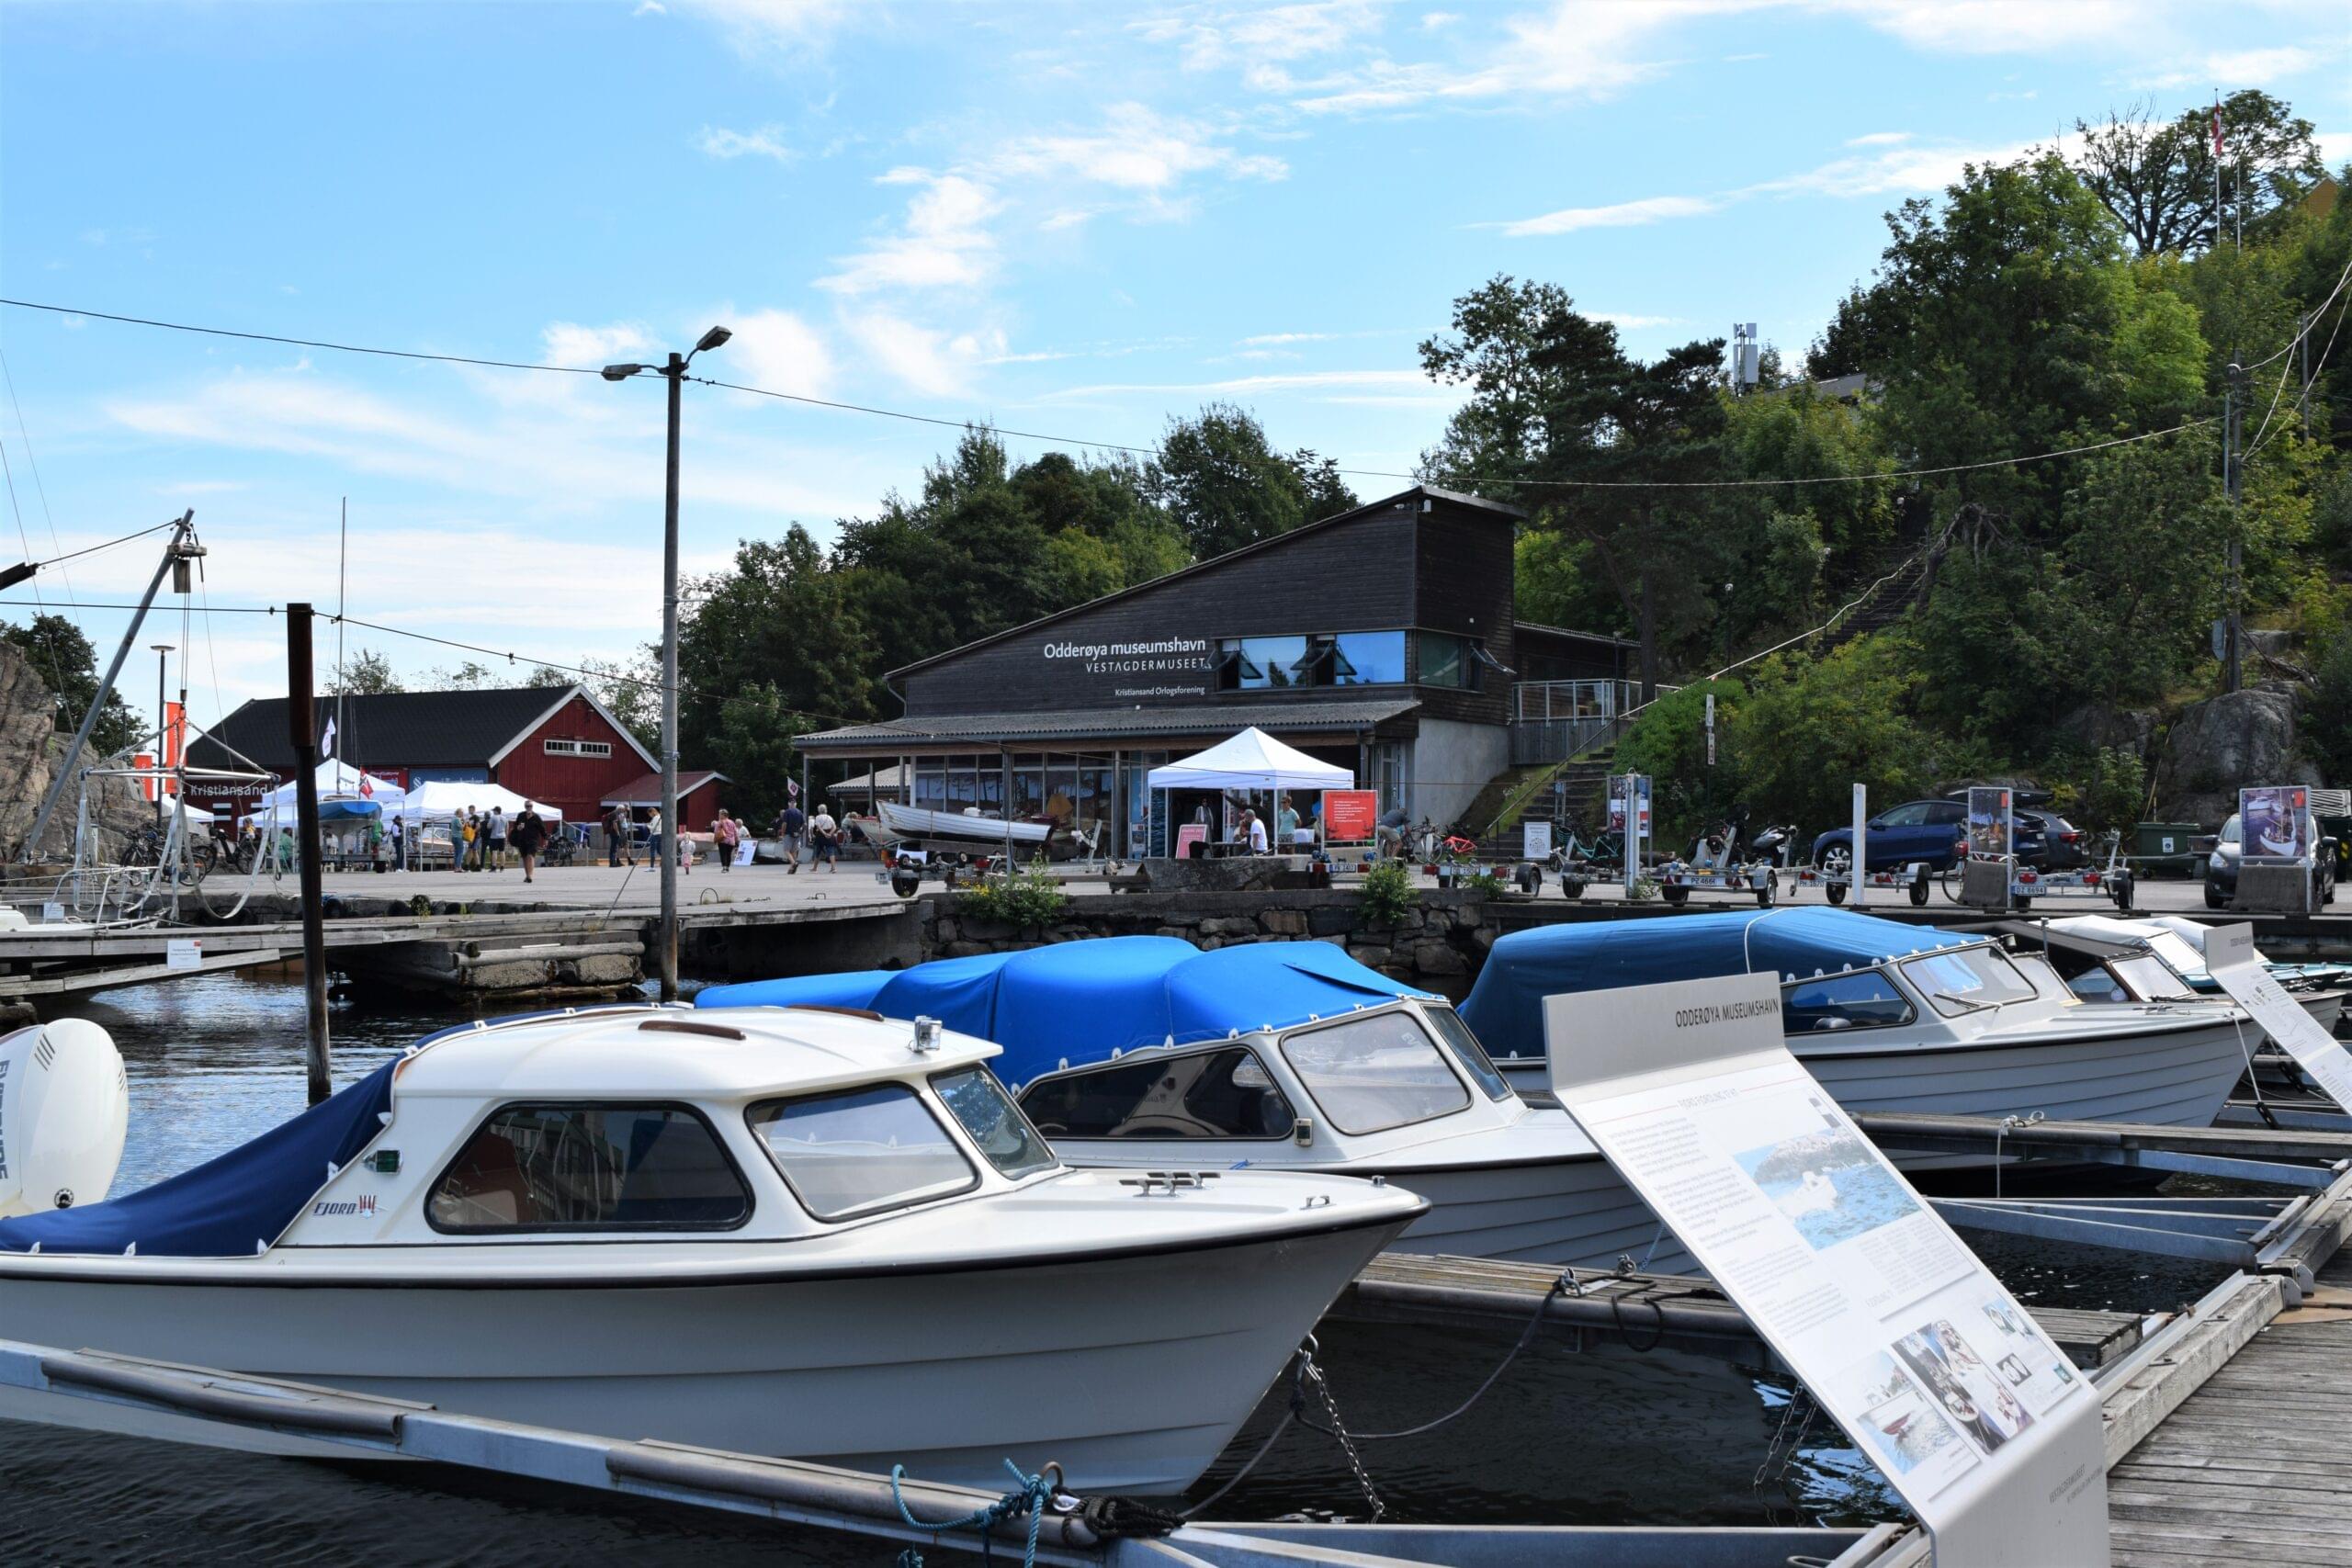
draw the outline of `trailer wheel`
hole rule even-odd
[[[2030,896],[2016,896],[2013,900],[2013,908],[2017,910],[2022,912],[2031,908],[2032,899]]]
[[[1570,900],[1579,899],[1585,888],[1585,881],[1579,877],[1566,876],[1561,880],[1561,888],[1564,898]]]
[[[1686,904],[1690,894],[1688,888],[1677,886],[1668,886],[1661,889],[1661,897],[1668,906],[1679,908]]]
[[[2131,909],[2133,891],[2133,878],[2128,874],[2120,874],[2109,880],[2109,886],[2112,897],[2120,911]]]
[[[1908,887],[1908,901],[1914,907],[1923,907],[1928,904],[1929,897],[1929,884],[1927,878],[1923,875],[1913,879]]]
[[[1845,900],[1847,888],[1843,884],[1832,883],[1825,886],[1825,891],[1829,903],[1834,906],[1842,905]]]

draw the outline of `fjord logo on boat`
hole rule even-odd
[[[314,1202],[312,1212],[314,1215],[322,1217],[374,1217],[378,1211],[378,1198],[372,1194],[361,1194],[351,1200],[332,1201],[321,1200]]]

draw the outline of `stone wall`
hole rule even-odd
[[[1364,964],[1395,977],[1460,998],[1498,934],[1483,898],[1467,893],[1427,892],[1396,927],[1367,927],[1362,917],[1362,893],[1352,889],[1264,893],[1111,894],[1072,898],[1062,918],[1047,927],[1019,929],[965,916],[949,895],[931,895],[920,901],[920,945],[923,959],[975,955],[1106,935],[1174,936],[1208,951],[1238,942],[1319,940],[1333,942]]]

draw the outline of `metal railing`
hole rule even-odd
[[[1621,680],[1577,680],[1542,682],[1521,682],[1513,683],[1513,722],[1545,722],[1613,718],[1639,704],[1639,682]],[[1676,688],[1661,686],[1658,690],[1661,695]]]

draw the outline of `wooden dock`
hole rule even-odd
[[[2120,1568],[2339,1563],[2352,1562],[2352,1255],[2340,1254],[2318,1271],[2318,1290],[2258,1329],[2109,1473],[2113,1562]]]

